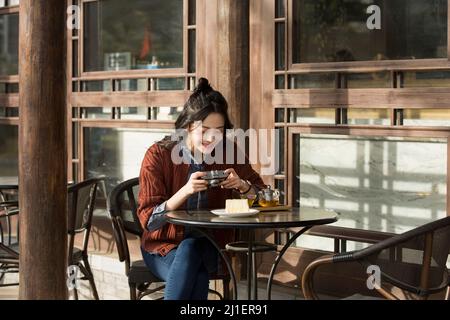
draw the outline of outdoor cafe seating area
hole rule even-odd
[[[310,264],[303,273],[301,286],[296,293],[288,293],[277,290],[272,294],[272,283],[276,267],[291,244],[302,234],[317,225],[332,223],[338,219],[338,214],[306,208],[290,208],[283,211],[262,211],[257,217],[225,219],[219,220],[208,211],[191,212],[187,214],[181,211],[169,215],[169,222],[196,226],[201,230],[208,230],[208,227],[241,228],[254,231],[260,228],[286,229],[300,227],[300,231],[292,233],[290,240],[282,247],[266,242],[254,241],[254,234],[244,242],[231,243],[224,248],[217,247],[229,269],[211,276],[210,281],[221,281],[221,290],[209,289],[211,299],[285,299],[338,299],[315,292],[314,287],[314,272],[322,266],[329,264],[343,264],[357,261],[363,266],[377,265],[382,271],[383,282],[376,289],[379,294],[364,298],[379,299],[425,299],[436,294],[445,292],[448,288],[448,279],[446,265],[450,243],[450,218],[445,218],[428,224],[400,235],[394,236],[361,250],[323,256]],[[142,236],[142,228],[137,217],[137,195],[139,191],[139,179],[135,178],[121,183],[108,195],[106,207],[114,235],[116,258],[123,267],[123,275],[127,280],[129,288],[121,287],[123,293],[121,297],[127,296],[131,299],[161,299],[165,284],[149,270],[141,259],[136,260],[130,255],[129,238]],[[100,177],[68,185],[68,233],[69,239],[68,254],[68,265],[77,268],[77,273],[72,280],[84,282],[82,299],[99,299],[100,295],[97,288],[95,277],[90,265],[89,244],[91,234],[93,213],[102,202],[97,198],[102,196],[104,178]],[[10,289],[21,284],[10,280],[19,278],[12,276],[19,272],[19,227],[20,207],[16,196],[20,186],[4,184],[1,188],[0,199],[0,291],[9,288],[12,299],[15,293]],[[277,251],[269,279],[258,279],[255,256],[260,252]],[[236,283],[236,277],[228,258],[229,254],[243,255],[248,262],[246,279]],[[78,286],[69,287],[72,299],[79,299]],[[205,234],[214,243],[214,238],[206,232]],[[355,297],[364,297],[355,292]],[[77,235],[81,235],[80,240],[76,241]]]

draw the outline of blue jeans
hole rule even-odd
[[[177,248],[172,250],[165,256],[149,253],[141,249],[146,266],[153,272],[153,274],[166,282],[164,297],[165,300],[207,300],[209,285],[209,274],[217,271],[218,259],[217,251],[207,238],[185,238]]]

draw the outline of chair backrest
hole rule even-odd
[[[400,288],[418,296],[423,297],[445,290],[449,283],[449,277],[446,265],[450,249],[450,217],[446,217],[381,242],[360,252],[374,251],[365,260],[366,263],[378,266],[382,274],[382,279]],[[377,250],[377,247],[384,246],[382,250]]]
[[[139,237],[142,235],[143,231],[137,215],[138,204],[137,199],[139,188],[139,178],[133,178],[118,185],[112,190],[108,197],[107,203],[109,216],[110,216],[120,261],[126,263],[126,271],[128,275],[130,264],[130,256],[127,240],[126,231]]]
[[[69,260],[72,255],[74,246],[75,236],[80,233],[84,233],[82,249],[85,253],[87,250],[92,222],[93,214],[95,207],[96,196],[99,184],[104,178],[92,178],[76,184],[70,185],[68,188],[68,223],[69,245]]]

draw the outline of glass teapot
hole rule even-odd
[[[279,201],[280,193],[278,189],[272,189],[270,185],[269,185],[264,189],[260,190],[258,193],[258,202],[260,206],[265,207],[274,207],[278,205]]]

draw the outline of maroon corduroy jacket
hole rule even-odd
[[[189,164],[175,164],[171,159],[172,149],[156,143],[147,150],[142,165],[140,175],[140,185],[138,215],[141,224],[144,230],[142,238],[142,248],[148,252],[155,253],[165,256],[181,242],[184,238],[184,226],[167,223],[162,228],[152,232],[147,231],[147,224],[152,214],[155,207],[167,200],[186,184],[188,180]],[[246,164],[218,164],[206,165],[204,171],[217,170],[224,170],[233,167],[240,178],[248,181],[257,188],[262,188],[265,186],[263,181],[257,172],[253,170],[247,159]],[[225,200],[233,198],[233,190],[217,187],[208,189],[207,193],[209,209],[225,208]],[[221,246],[233,241],[234,233],[231,229],[223,230],[213,230],[215,238]],[[182,210],[186,208],[186,202],[178,209]]]

